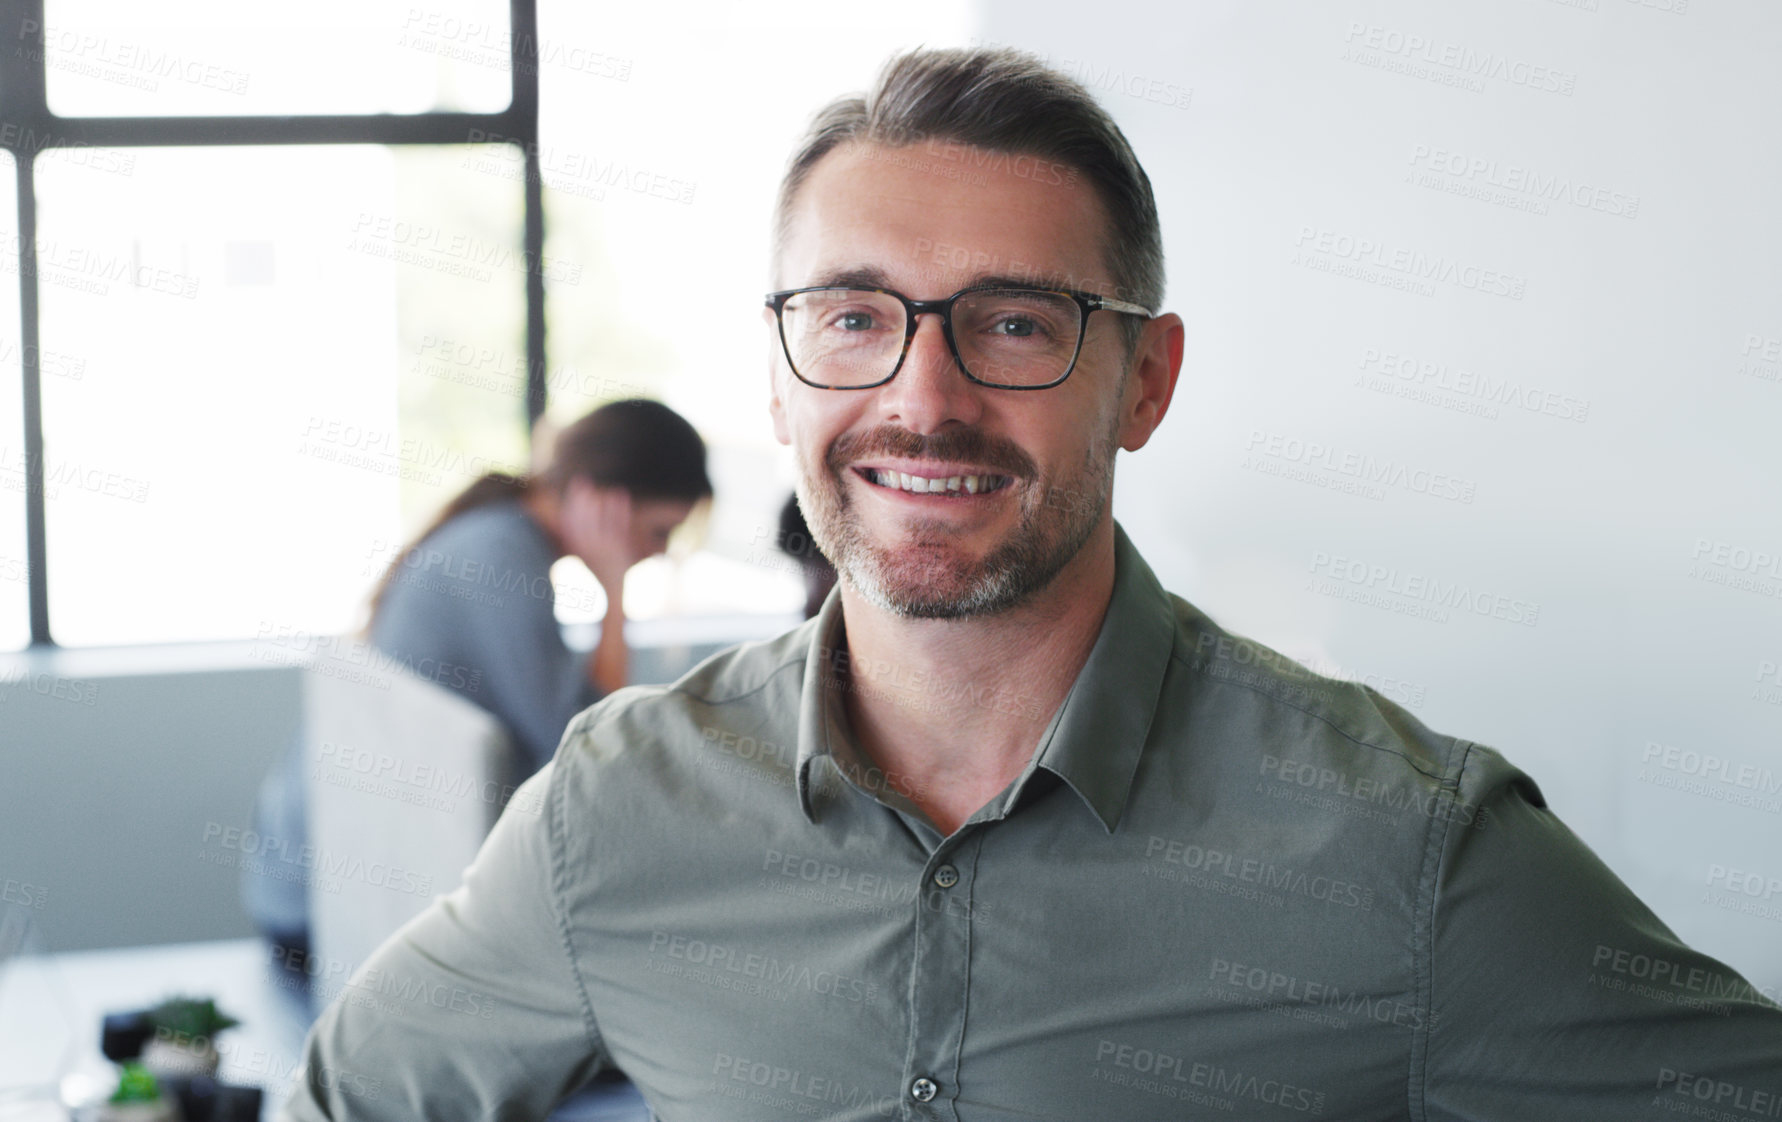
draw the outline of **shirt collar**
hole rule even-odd
[[[1098,637],[1081,671],[1040,742],[1034,763],[1056,774],[1069,785],[1111,833],[1122,816],[1156,709],[1174,642],[1174,614],[1162,585],[1116,522],[1115,531],[1116,570],[1114,588]],[[1010,806],[1020,791],[1011,791]]]
[[[1156,707],[1174,640],[1174,619],[1167,594],[1120,526],[1115,524],[1115,585],[1096,642],[1065,699],[1042,735],[1032,765],[1012,787],[1004,811],[1010,810],[1034,767],[1043,767],[1063,779],[1112,833],[1122,816]],[[798,728],[797,790],[804,816],[815,824],[811,771],[816,758],[831,756],[832,737],[850,736],[834,668],[834,655],[844,635],[839,589],[832,590],[815,619],[805,667]]]

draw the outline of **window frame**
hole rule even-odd
[[[36,155],[50,148],[90,146],[112,148],[321,145],[467,145],[478,132],[523,150],[523,256],[528,263],[542,262],[545,237],[538,132],[537,0],[509,0],[510,104],[499,112],[430,111],[416,114],[101,117],[61,117],[47,107],[44,0],[0,0],[0,14],[20,30],[16,52],[0,61],[0,119],[12,127],[0,131],[0,148],[13,154],[17,184],[19,256],[18,281],[25,487],[26,556],[30,651],[56,648],[49,612],[44,461],[36,244],[37,228],[34,171]],[[544,271],[536,267],[525,270],[526,362],[525,422],[529,433],[546,406]]]

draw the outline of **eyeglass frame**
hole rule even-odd
[[[1098,310],[1154,318],[1157,313],[1136,304],[1073,289],[985,284],[970,286],[938,300],[914,300],[888,288],[844,284],[811,286],[767,293],[764,304],[775,312],[776,330],[790,370],[799,381],[814,388],[843,391],[870,389],[887,384],[901,371],[919,325],[917,317],[924,314],[940,315],[942,333],[956,365],[969,382],[989,388],[1025,391],[1052,389],[1067,379],[1074,370],[1087,335],[1089,315]],[[1080,311],[1079,332],[1073,354],[1062,375],[1050,382],[1032,385],[1014,385],[987,381],[972,375],[959,352],[952,327],[952,309],[959,299],[981,292],[1027,292],[1066,296],[1074,300]],[[783,306],[792,296],[821,291],[849,291],[878,293],[896,299],[903,305],[906,315],[905,338],[896,363],[887,375],[878,381],[854,386],[837,386],[814,382],[799,373],[784,333]]]

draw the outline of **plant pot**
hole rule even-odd
[[[164,1097],[151,1102],[141,1102],[105,1103],[99,1104],[93,1116],[94,1122],[179,1122],[179,1112],[172,1102]]]
[[[183,1043],[164,1039],[152,1039],[145,1043],[139,1062],[158,1078],[173,1076],[215,1076],[220,1063],[220,1055],[208,1039],[201,1038],[201,1047],[198,1040]]]

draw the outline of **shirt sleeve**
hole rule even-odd
[[[1431,1014],[1419,1082],[1413,1077],[1410,1117],[1428,1122],[1524,1122],[1532,1118],[1564,1118],[1571,1122],[1638,1122],[1676,1117],[1782,1118],[1782,1012],[1732,969],[1684,945],[1547,807],[1535,783],[1489,749],[1471,746],[1462,769],[1460,799],[1431,832],[1434,885],[1429,899],[1426,978]]]
[[[425,1117],[433,1122],[539,1119],[607,1064],[606,1052],[569,953],[561,897],[563,806],[553,764],[518,790],[458,888],[401,928],[370,957],[318,1019],[305,1044],[303,1077],[279,1116],[282,1122],[409,1120]]]

